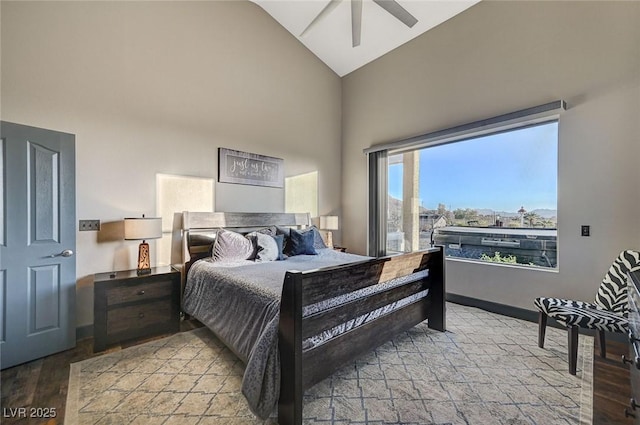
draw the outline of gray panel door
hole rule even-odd
[[[75,343],[75,296],[76,290],[75,233],[75,139],[73,135],[0,121],[0,155],[2,187],[0,198],[0,362],[2,369],[74,347]]]

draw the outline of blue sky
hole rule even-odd
[[[452,210],[459,208],[488,209],[499,211],[515,212],[523,205],[527,211],[542,208],[557,209],[557,140],[558,126],[556,121],[547,124],[455,143],[437,146],[421,150],[420,158],[419,194],[421,203],[425,208],[436,209],[439,203],[443,203]],[[389,194],[396,198],[402,199],[402,165],[390,165],[389,170]]]

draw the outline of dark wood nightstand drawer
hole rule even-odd
[[[94,275],[94,351],[102,351],[112,344],[160,335],[178,332],[180,327],[180,272],[169,266],[161,266],[152,269],[148,274],[138,275],[136,270],[101,273]]]
[[[118,334],[127,331],[133,331],[155,325],[163,324],[171,320],[172,304],[170,299],[155,302],[116,308],[109,310],[107,314],[107,334],[110,335]]]
[[[106,292],[107,302],[107,306],[111,306],[124,303],[141,301],[156,298],[160,298],[170,296],[173,290],[173,281],[168,279],[167,280],[157,281],[144,284],[132,285],[124,285],[107,289]]]

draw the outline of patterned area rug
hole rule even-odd
[[[447,303],[448,332],[443,333],[431,330],[423,323],[344,368],[305,393],[304,424],[511,424],[590,424],[592,413],[592,382],[593,338],[580,336],[577,376],[568,374],[566,331],[548,328],[545,349],[537,348],[537,324],[489,313],[478,309]],[[246,424],[275,423],[274,418],[263,422],[253,416],[240,392],[243,364],[205,327],[71,364],[65,424],[110,424]]]

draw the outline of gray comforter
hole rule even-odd
[[[196,262],[190,269],[184,295],[183,307],[185,312],[195,317],[212,330],[246,365],[242,383],[242,393],[246,398],[253,413],[262,418],[268,417],[274,410],[278,401],[280,384],[280,365],[278,355],[278,325],[281,293],[286,270],[304,271],[364,260],[368,257],[338,252],[331,249],[318,249],[318,255],[300,255],[280,261],[257,263],[252,261],[214,262],[208,259]]]

